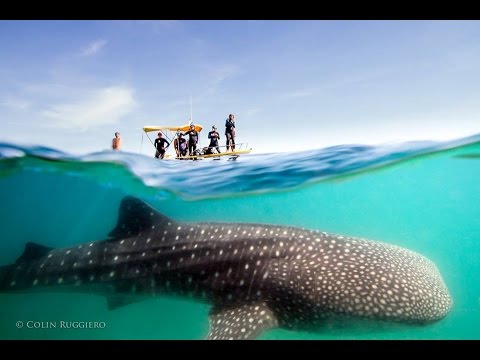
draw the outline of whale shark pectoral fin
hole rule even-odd
[[[217,306],[212,309],[209,315],[210,329],[207,340],[232,340],[253,339],[260,335],[265,330],[278,327],[278,321],[272,310],[264,303],[253,303],[240,305],[233,307],[231,306],[227,307]]]
[[[163,223],[176,223],[172,220],[160,213],[155,209],[146,203],[139,199],[131,196],[126,196],[122,201],[119,208],[118,222],[115,228],[109,233],[109,237],[114,238],[110,240],[115,240],[119,238],[129,237],[137,235],[141,232],[150,229],[156,224],[160,225]]]

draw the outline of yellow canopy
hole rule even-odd
[[[143,127],[143,131],[147,132],[158,131],[162,131],[166,130],[173,131],[182,131],[184,132],[189,130],[191,125],[187,124],[186,125],[180,126],[156,126],[152,125],[146,126]],[[195,130],[200,133],[203,128],[200,124],[195,124]]]

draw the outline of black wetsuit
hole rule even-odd
[[[189,155],[192,156],[196,150],[196,146],[198,142],[198,132],[195,130],[190,130],[186,132],[185,135],[189,135],[189,139],[188,143],[189,147]]]
[[[235,150],[235,122],[231,121],[229,120],[231,119],[227,119],[226,121],[225,128],[226,126],[225,132],[226,138],[227,152],[228,150],[231,143],[231,147],[232,151]]]
[[[166,139],[162,138],[157,138],[154,143],[155,147],[157,150],[155,156],[156,158],[160,158],[163,159],[165,154],[165,148],[164,144],[166,143],[168,147],[170,144]]]
[[[218,140],[220,139],[219,133],[215,130],[208,133],[208,137],[210,140],[209,148],[209,152],[212,152],[213,148],[216,148],[217,152],[220,153],[221,153],[219,146]],[[216,136],[213,135],[217,134],[216,135]]]

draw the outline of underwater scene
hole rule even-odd
[[[344,145],[297,153],[249,154],[233,159],[184,161],[156,159],[152,156],[111,151],[75,156],[47,148],[0,143],[0,329],[0,339],[206,339],[209,332],[209,315],[213,304],[187,294],[156,291],[154,296],[146,296],[140,301],[113,302],[93,286],[79,291],[65,287],[59,262],[56,282],[42,288],[32,269],[20,281],[12,277],[11,264],[21,264],[52,255],[52,249],[74,249],[111,238],[114,229],[121,235],[121,226],[136,227],[118,213],[125,198],[151,205],[151,214],[183,224],[220,223],[215,230],[242,228],[242,224],[259,224],[316,231],[336,235],[339,239],[360,238],[392,245],[385,264],[398,264],[407,253],[397,247],[418,253],[432,262],[426,265],[431,271],[436,266],[450,297],[448,301],[425,300],[425,312],[437,311],[441,316],[428,323],[390,321],[389,316],[378,319],[363,319],[354,306],[347,311],[353,316],[321,318],[313,327],[295,327],[296,321],[286,316],[282,322],[293,326],[279,326],[277,319],[257,335],[258,339],[480,339],[480,205],[480,135],[448,142],[417,142],[380,146]],[[312,315],[296,313],[294,296],[304,299],[310,294],[299,285],[284,307],[308,323]],[[257,231],[250,234],[249,243],[260,241],[263,227],[259,226]],[[328,278],[341,286],[344,278],[333,270]],[[159,257],[160,267],[170,264],[169,254]],[[414,275],[402,275],[395,274],[407,286]],[[443,288],[424,296],[438,297]],[[241,301],[234,289],[229,299]],[[419,307],[423,300],[421,291],[415,303]],[[114,278],[115,267],[110,265],[108,274]],[[383,255],[379,255],[377,266],[382,269]],[[336,298],[332,294],[330,311],[334,308]],[[28,278],[29,286],[16,286]],[[276,251],[266,249],[273,260]],[[116,246],[115,241],[107,241],[105,246]],[[172,250],[171,261],[179,254]],[[278,302],[287,301],[279,295]],[[209,258],[204,258],[207,270]],[[318,262],[314,266],[329,266]],[[94,275],[82,273],[85,278]]]

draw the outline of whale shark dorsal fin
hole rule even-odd
[[[209,315],[210,327],[209,333],[207,337],[208,340],[242,340],[253,339],[260,335],[265,330],[278,327],[278,321],[272,310],[264,303],[253,303],[234,306],[215,306],[211,311]]]
[[[126,196],[122,201],[119,208],[118,222],[115,228],[109,233],[109,237],[113,238],[112,240],[120,238],[135,236],[141,232],[152,228],[152,226],[161,226],[162,224],[170,222],[175,224],[175,222],[162,214],[148,204],[137,198],[130,196]]]
[[[53,248],[45,246],[35,243],[31,242],[27,242],[25,246],[24,252],[22,254],[16,261],[17,263],[27,261],[32,261],[40,258],[44,256],[53,249]]]

